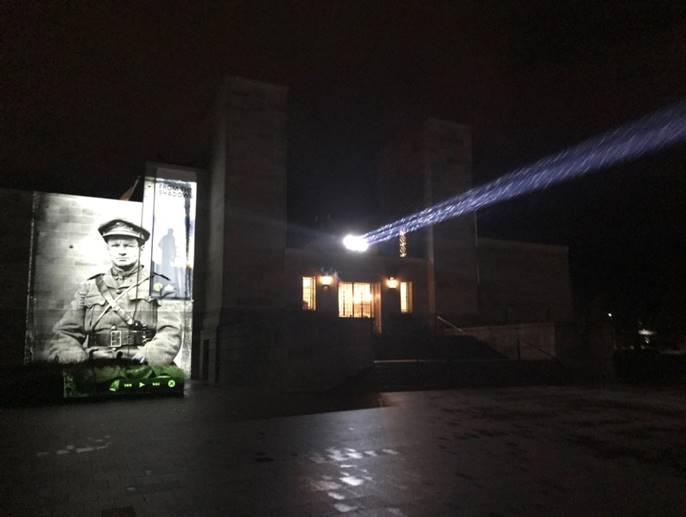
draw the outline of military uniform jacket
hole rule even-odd
[[[47,358],[62,363],[73,363],[86,361],[91,357],[129,358],[138,351],[142,352],[145,362],[153,366],[170,365],[181,347],[181,315],[176,311],[165,310],[158,298],[150,296],[150,285],[168,296],[173,290],[162,290],[159,275],[152,273],[152,279],[142,266],[125,276],[119,276],[112,270],[91,277],[78,288],[70,307],[54,327]],[[108,344],[109,336],[121,337],[130,335],[131,326],[120,313],[128,314],[148,328],[153,336],[140,346],[127,346],[117,349],[113,347],[100,347],[103,343]],[[119,314],[112,308],[97,286],[99,282],[104,291],[122,310]],[[133,345],[125,339],[123,343],[118,341],[110,344]],[[96,357],[91,353],[95,350],[99,353]]]

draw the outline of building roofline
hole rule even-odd
[[[478,242],[478,247],[505,248],[514,248],[534,250],[562,254],[568,254],[569,250],[569,246],[563,245],[557,245],[537,243],[522,241],[499,239],[479,237]]]

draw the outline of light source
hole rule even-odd
[[[387,279],[386,283],[388,288],[393,289],[394,289],[398,288],[399,284],[399,280],[392,276]]]
[[[334,280],[333,276],[327,273],[319,276],[319,280],[322,285],[327,287],[331,285],[332,284]]]
[[[343,238],[342,242],[345,248],[351,251],[360,252],[365,252],[369,248],[369,244],[365,238],[365,237],[357,235],[348,234]]]

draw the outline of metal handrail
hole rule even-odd
[[[455,330],[459,332],[464,334],[465,333],[463,329],[457,326],[451,322],[441,316],[437,314],[435,316],[437,320],[445,324]]]
[[[556,359],[558,358],[553,354],[552,354],[545,350],[534,345],[524,342],[519,339],[517,340],[518,344],[521,348],[522,345],[536,350],[551,358]]]

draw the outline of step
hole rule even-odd
[[[457,360],[435,359],[376,360],[367,377],[367,381],[374,388],[380,390],[435,389],[468,386],[506,386],[563,384],[569,381],[569,375],[556,360],[529,360],[525,361],[503,360]]]

